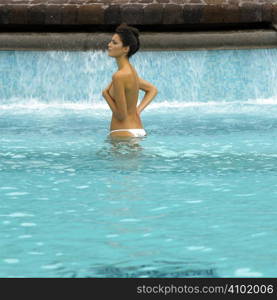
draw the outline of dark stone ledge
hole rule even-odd
[[[256,27],[258,23],[261,28],[274,28],[277,23],[277,0],[159,0],[58,0],[0,0],[0,27],[2,31],[13,30],[30,30],[35,31],[39,29],[44,31],[73,29],[87,31],[94,30],[100,27],[104,30],[113,30],[115,26],[123,22],[142,28],[147,31],[153,31],[158,25],[160,31],[170,30],[174,29],[182,31],[191,30],[211,30],[215,29],[219,30],[234,26],[242,28],[246,25]]]
[[[147,25],[156,24],[162,24],[163,22],[163,18],[164,10],[162,5],[155,3],[154,4],[150,4],[144,7],[143,12],[143,24]]]
[[[205,31],[189,32],[145,32],[140,35],[141,44],[140,51],[187,50],[230,49],[270,48],[277,48],[277,34],[275,30],[263,30],[265,29],[256,30],[252,30],[220,31],[209,32]],[[0,32],[0,50],[32,50],[43,51],[50,50],[73,51],[81,51],[98,50],[107,51],[107,45],[111,38],[111,33],[103,32],[90,33],[84,32],[48,32],[44,33],[26,32]]]

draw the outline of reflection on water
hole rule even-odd
[[[98,158],[107,166],[117,172],[126,171],[136,171],[140,168],[141,162],[141,158],[143,157],[145,150],[140,143],[144,137],[143,137],[113,138],[107,137],[104,141],[104,145],[95,153]]]
[[[142,154],[143,148],[140,144],[140,142],[142,138],[140,137],[111,137],[107,137],[105,141],[104,141],[108,146],[109,147],[105,147],[105,151],[102,152],[103,148],[101,151],[101,155],[107,156],[115,158],[126,159],[130,159],[135,158]],[[100,154],[100,151],[97,153]]]

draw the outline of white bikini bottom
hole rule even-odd
[[[136,137],[141,137],[146,136],[146,131],[142,128],[138,129],[119,129],[110,131],[110,135],[112,132],[127,131],[131,133]]]

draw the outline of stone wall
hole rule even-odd
[[[173,25],[182,30],[188,28],[209,28],[209,26],[223,27],[227,25],[233,25],[242,26],[245,24],[259,25],[263,27],[274,25],[277,21],[277,0],[176,0],[115,0],[111,1],[107,0],[0,0],[0,28],[4,29],[11,28],[30,28],[34,29],[39,28],[74,28],[85,27],[92,31],[95,28],[107,29],[124,22],[130,25],[143,26],[147,29],[153,30],[153,28],[158,27],[162,30]]]

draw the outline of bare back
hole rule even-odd
[[[113,115],[111,122],[110,130],[119,129],[144,128],[143,127],[140,117],[137,112],[137,106],[139,91],[139,78],[135,69],[131,66],[130,68],[123,69],[119,72],[125,73],[125,79],[123,80],[125,89],[125,94],[128,116],[123,121],[119,120]],[[109,91],[110,96],[114,99],[113,84],[111,84]]]

